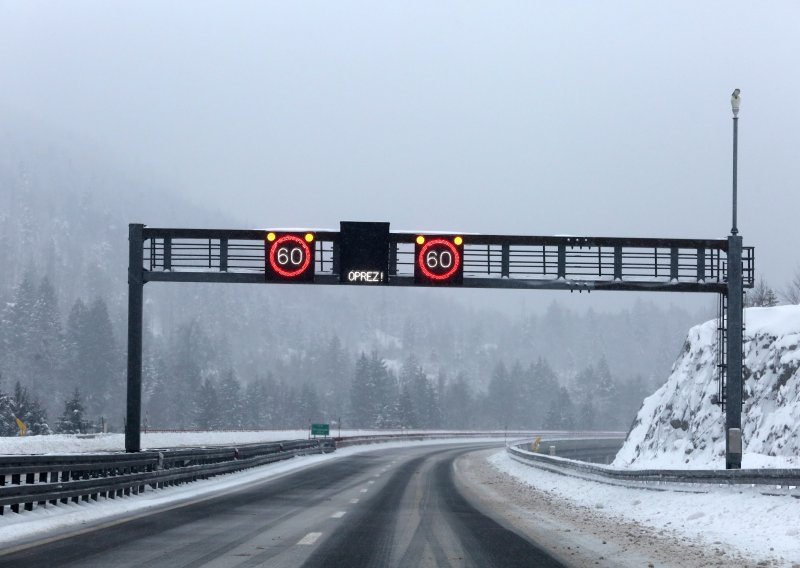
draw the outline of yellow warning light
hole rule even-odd
[[[274,232],[270,232],[269,234],[268,232],[267,239],[268,241],[272,242],[276,239],[276,235]]]
[[[417,236],[416,241],[417,244],[420,245],[424,244],[425,240],[424,236]]]
[[[314,235],[311,233],[306,233],[305,237],[305,241],[309,243],[311,243],[314,239]]]
[[[455,245],[459,246],[462,245],[463,241],[462,237],[458,236],[457,235],[454,239],[454,241]]]

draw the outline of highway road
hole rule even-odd
[[[0,566],[30,567],[192,567],[239,568],[259,566],[280,567],[375,567],[404,566],[545,567],[562,565],[532,542],[479,509],[464,496],[454,478],[454,459],[468,452],[490,448],[491,444],[451,444],[386,449],[347,456],[220,496],[189,502],[133,519],[119,519],[96,527],[88,526],[37,545],[0,557]]]

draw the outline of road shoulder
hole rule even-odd
[[[686,568],[717,565],[732,566],[747,566],[753,563],[737,555],[724,554],[716,547],[693,541],[683,536],[641,525],[587,506],[575,503],[522,482],[493,466],[486,460],[498,450],[489,450],[466,454],[455,461],[455,478],[460,491],[478,508],[537,543],[568,566],[583,567],[607,566],[612,567],[682,566]]]

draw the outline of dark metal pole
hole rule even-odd
[[[733,118],[732,224],[731,235],[728,239],[727,264],[727,354],[726,368],[727,372],[727,382],[725,395],[726,421],[726,469],[741,469],[743,446],[741,422],[743,386],[743,285],[742,238],[738,235],[737,218],[738,152],[738,115],[740,108],[740,89],[736,88],[732,94],[731,103]]]
[[[743,381],[743,301],[742,248],[742,236],[730,235],[728,240],[727,274],[728,280],[727,351],[726,424],[726,469],[741,469],[742,445],[741,425]]]
[[[129,257],[128,280],[129,287],[128,318],[127,388],[127,417],[125,427],[125,446],[126,452],[139,452],[141,448],[140,443],[142,363],[143,290],[143,224],[129,224]]]
[[[738,166],[738,116],[734,114],[733,121],[733,159],[732,194],[733,198],[732,215],[732,225],[731,234],[734,235],[738,234],[737,219],[737,190],[738,174],[737,170]]]

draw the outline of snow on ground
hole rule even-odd
[[[0,437],[0,455],[9,454],[61,454],[80,453],[121,452],[125,450],[125,434],[65,435],[56,434],[47,436]],[[141,449],[176,447],[200,447],[212,445],[232,445],[308,438],[308,430],[276,430],[274,431],[233,432],[165,432],[141,433]]]
[[[485,441],[497,441],[497,438],[453,438],[424,441],[406,442],[388,442],[342,448],[328,454],[300,456],[283,461],[173,487],[153,490],[148,488],[143,494],[113,499],[100,499],[95,502],[85,502],[51,505],[18,514],[8,512],[0,517],[0,550],[15,546],[89,524],[104,522],[113,522],[119,519],[143,515],[168,506],[178,506],[184,502],[213,497],[223,492],[240,489],[329,461],[359,453],[383,449],[449,443],[471,443]]]
[[[255,443],[302,439],[308,438],[309,434],[308,430],[261,430],[257,431],[155,432],[141,433],[141,446],[143,450],[182,447],[199,447],[223,445],[232,446]],[[124,434],[98,434],[89,436],[73,435],[61,435],[14,437],[0,437],[0,455],[93,453],[112,452],[121,452],[125,450]],[[377,430],[341,429],[331,428],[330,432],[331,436],[351,437],[362,436],[411,435],[422,434],[463,434],[463,431],[445,430]],[[508,432],[508,436],[529,435],[531,433]],[[568,433],[558,433],[572,437],[582,435],[580,432]],[[497,435],[504,435],[504,431],[493,432]]]
[[[764,496],[748,489],[716,488],[711,492],[702,494],[623,488],[552,473],[514,461],[504,450],[489,456],[488,462],[502,472],[507,473],[536,491],[556,497],[573,506],[584,508],[605,517],[610,528],[617,523],[632,523],[653,529],[658,535],[685,540],[701,550],[722,550],[720,565],[729,566],[752,566],[760,562],[774,566],[800,566],[800,501],[788,496]],[[744,562],[731,558],[731,552],[738,552],[748,559]],[[674,565],[684,565],[676,560]]]

